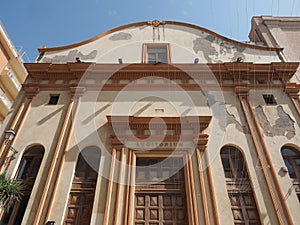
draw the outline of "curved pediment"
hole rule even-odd
[[[275,62],[281,61],[278,53],[283,49],[277,48],[273,48],[249,44],[229,39],[207,29],[186,23],[170,21],[163,21],[153,20],[155,21],[141,22],[121,26],[108,31],[88,40],[81,42],[65,46],[50,48],[39,48],[40,54],[37,62],[50,63],[60,63],[75,62],[76,59],[85,62],[108,63],[120,63],[120,58],[122,63],[142,63],[145,49],[145,44],[169,44],[170,63],[193,63],[196,61],[200,63],[211,63],[234,62],[239,58],[244,61],[260,63]]]

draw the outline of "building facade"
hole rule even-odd
[[[300,121],[299,83],[296,79],[298,63],[287,61],[282,46],[265,46],[234,41],[201,27],[179,22],[155,20],[130,24],[115,28],[89,40],[67,46],[52,48],[39,48],[40,54],[35,63],[25,64],[29,74],[4,129],[13,129],[16,135],[9,143],[2,135],[0,154],[1,170],[26,184],[22,201],[17,203],[6,213],[2,213],[2,224],[43,224],[152,225],[184,225],[212,225],[255,224],[290,225],[300,223],[299,163],[300,159]],[[10,145],[19,153],[10,152]]]
[[[11,107],[13,102],[15,100],[23,82],[24,82],[27,75],[27,72],[23,64],[23,61],[17,50],[15,48],[5,29],[3,25],[0,20],[0,126],[1,126]]]

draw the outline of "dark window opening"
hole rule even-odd
[[[287,167],[289,175],[292,180],[294,188],[296,192],[299,202],[300,202],[300,152],[290,147],[284,147],[281,149],[281,153],[286,167]]]
[[[56,105],[57,104],[59,99],[59,95],[51,95],[48,103],[50,105]]]
[[[22,222],[33,187],[40,167],[44,153],[44,148],[41,146],[35,146],[25,152],[22,158],[20,165],[18,169],[17,177],[16,179],[20,181],[24,184],[23,196],[20,202],[16,202],[7,213],[3,214],[0,224],[9,224],[20,225]]]
[[[264,100],[267,105],[273,105],[277,104],[275,99],[273,95],[263,95]]]
[[[266,79],[262,78],[258,78],[257,80],[258,84],[266,84],[266,82],[267,84]]]
[[[237,149],[233,147],[228,146],[221,149],[221,158],[226,179],[227,189],[228,194],[231,205],[231,208],[234,221],[234,224],[242,224],[249,225],[253,224],[260,225],[259,215],[253,193],[252,187],[250,181],[248,177],[247,171],[243,156]]]
[[[95,147],[88,147],[82,151],[79,155],[76,166],[73,180],[71,190],[69,196],[68,204],[64,224],[85,225],[90,224],[95,193],[97,182],[98,172],[100,161],[101,153],[99,149]]]

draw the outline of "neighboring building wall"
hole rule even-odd
[[[283,60],[290,62],[300,62],[300,17],[281,17],[263,16],[258,17],[252,17],[251,29],[249,35],[250,40],[254,42],[263,42],[266,46],[273,47],[279,47],[283,48]],[[290,81],[300,83],[300,76],[298,71],[297,75]]]
[[[24,82],[27,75],[27,72],[23,64],[23,60],[19,54],[16,50],[3,25],[0,20],[0,127],[4,119],[8,113],[18,93],[21,88],[21,84]]]

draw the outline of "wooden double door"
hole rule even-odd
[[[134,223],[136,225],[188,225],[187,206],[184,179],[183,163],[182,159],[174,158],[162,159],[164,158],[159,158],[155,159],[137,159],[136,180]]]
[[[64,225],[90,225],[95,194],[95,191],[97,183],[98,172],[100,160],[100,151],[95,147],[88,147],[82,151],[79,155],[71,188],[69,196],[68,204],[65,218]]]

